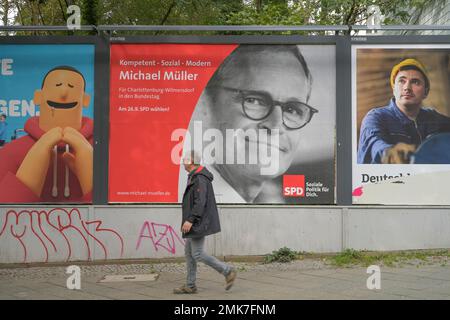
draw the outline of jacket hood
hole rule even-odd
[[[205,168],[207,167],[200,166],[192,172],[190,174],[191,176],[198,175],[202,175],[209,179],[211,181],[213,181],[213,175],[210,171]]]

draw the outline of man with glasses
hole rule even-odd
[[[214,183],[218,202],[239,203],[253,203],[263,189],[264,183],[285,173],[292,163],[302,132],[302,128],[306,126],[318,110],[308,105],[311,89],[312,78],[306,62],[296,45],[241,45],[230,54],[216,71],[208,83],[199,101],[193,119],[201,119],[208,124],[207,127],[217,129],[223,134],[223,161],[214,162],[208,166],[216,178]],[[270,157],[276,162],[276,169],[268,174],[261,169],[268,165],[261,160],[261,150],[269,150]],[[227,154],[236,156],[245,152],[245,163],[234,160],[230,164]],[[227,130],[234,130],[233,138],[238,142],[229,144]],[[259,159],[255,163],[248,159]],[[276,192],[281,194],[281,188]],[[239,134],[239,130],[245,134]],[[265,135],[259,133],[264,131]]]

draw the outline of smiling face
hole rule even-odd
[[[39,125],[42,130],[47,131],[55,127],[71,127],[78,130],[81,128],[82,116],[82,107],[89,107],[90,96],[84,93],[85,83],[83,77],[79,73],[70,70],[56,69],[47,74],[41,90],[36,91],[34,97],[34,103],[40,106],[40,110]]]
[[[251,179],[264,180],[278,176],[284,173],[290,166],[295,154],[302,131],[289,129],[283,124],[282,108],[276,104],[269,116],[260,120],[254,120],[245,115],[243,108],[243,98],[246,104],[256,105],[259,100],[254,97],[266,97],[272,101],[278,101],[283,103],[292,102],[301,102],[306,103],[309,90],[309,84],[302,66],[297,58],[291,52],[276,52],[264,51],[241,55],[221,83],[215,88],[211,88],[209,93],[211,114],[213,115],[216,128],[220,129],[225,138],[227,129],[241,129],[245,131],[250,130],[257,133],[262,129],[267,131],[268,139],[264,141],[246,136],[239,136],[235,139],[245,139],[240,143],[245,146],[246,155],[253,151],[260,149],[262,144],[268,145],[268,149],[276,149],[279,155],[277,172],[273,175],[261,176],[261,169],[263,165],[259,162],[255,164],[231,164],[221,170],[229,170],[230,175],[250,178]],[[232,152],[226,143],[225,153]],[[254,155],[260,161],[260,155]],[[258,148],[250,147],[255,144]],[[233,88],[238,90],[229,90]]]
[[[401,108],[412,109],[416,109],[421,107],[422,101],[426,98],[428,91],[426,87],[425,79],[421,72],[416,70],[410,69],[412,70],[407,70],[399,71],[395,78],[394,86],[393,90],[394,96],[396,100],[397,105]]]

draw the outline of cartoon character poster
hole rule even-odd
[[[0,111],[1,117],[0,134],[0,203],[57,203],[61,202],[88,203],[92,202],[93,174],[93,146],[94,74],[94,45],[84,44],[0,44],[1,71],[0,76]]]

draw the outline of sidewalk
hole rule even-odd
[[[81,290],[70,290],[66,288],[66,281],[69,276],[65,267],[0,268],[0,299],[12,300],[31,299],[204,299],[217,299],[221,300],[234,299],[242,300],[265,299],[273,300],[282,299],[430,299],[441,299],[450,300],[450,266],[437,264],[399,267],[393,268],[381,267],[381,290],[369,290],[366,286],[367,278],[371,275],[366,273],[366,268],[359,267],[349,268],[337,268],[326,266],[316,261],[296,261],[288,264],[231,263],[239,270],[235,286],[229,291],[224,291],[224,278],[204,265],[200,265],[197,284],[199,291],[196,295],[173,295],[172,289],[182,284],[185,278],[184,271],[184,264],[169,263],[165,264],[144,264],[85,266],[81,265]],[[152,273],[157,272],[160,276],[156,281],[140,282],[119,282],[97,283],[103,276],[117,274],[124,275]]]

